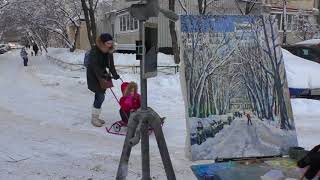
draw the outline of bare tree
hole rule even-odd
[[[174,57],[174,62],[177,64],[181,63],[180,62],[180,51],[177,38],[177,33],[175,29],[176,29],[175,24],[175,22],[169,21],[169,25],[171,38],[172,46]],[[175,1],[177,0],[169,0],[169,10],[170,10],[174,12],[175,10]]]
[[[318,27],[313,23],[310,20],[307,15],[303,15],[303,11],[302,13],[301,10],[297,16],[296,26],[295,24],[297,30],[295,34],[299,39],[304,40],[311,39],[313,38],[315,34],[319,32],[319,27]]]
[[[31,38],[44,48],[48,46],[50,39],[54,38],[58,38],[57,40],[64,42],[62,46],[69,47],[72,52],[76,47],[76,43],[77,37],[79,33],[80,26],[79,22],[82,11],[80,2],[76,1],[68,0],[36,0],[30,1],[27,0],[23,1],[11,1],[10,5],[7,6],[5,16],[6,17],[14,16],[16,20],[9,25],[15,29],[23,29],[29,32],[24,34],[32,35],[35,37]],[[75,39],[73,42],[68,35],[68,28],[72,24],[75,28]]]
[[[185,33],[182,38],[183,40],[184,51],[193,53],[184,53],[184,57],[187,69],[186,68],[186,73],[188,101],[191,105],[190,117],[206,117],[211,112],[224,113],[228,106],[228,101],[233,93],[232,92],[224,91],[219,94],[212,94],[212,90],[219,89],[221,86],[226,87],[230,87],[234,85],[228,83],[222,84],[210,83],[209,81],[214,77],[218,77],[217,81],[223,82],[227,79],[224,78],[233,79],[235,78],[231,76],[224,76],[223,72],[227,69],[228,73],[228,65],[230,64],[230,60],[238,44],[236,43],[230,43],[236,38],[232,35],[220,34],[220,38],[215,38],[216,33],[206,33],[206,31],[202,29],[192,30],[190,28],[190,33]],[[214,106],[204,102],[212,100],[220,103]],[[195,22],[193,23],[199,23],[199,25],[195,24],[192,26],[201,28],[201,21]],[[231,44],[230,51],[225,51]],[[227,98],[216,99],[222,96]],[[217,76],[220,73],[222,76]]]
[[[4,8],[9,5],[9,2],[5,0],[0,0],[0,10]]]
[[[242,15],[246,15],[250,14],[256,5],[256,4],[260,3],[259,0],[234,0],[238,9],[241,13]],[[242,8],[243,7],[245,8]]]
[[[268,72],[274,80],[274,85],[276,96],[277,103],[279,107],[280,125],[281,129],[285,129],[290,130],[295,128],[289,117],[288,109],[287,108],[287,104],[284,92],[285,82],[286,77],[284,69],[283,57],[281,52],[279,41],[279,35],[276,34],[277,30],[275,25],[276,21],[274,17],[269,16],[264,18],[262,22],[262,26],[264,34],[263,41],[261,41],[261,49],[267,58],[266,57],[267,62],[271,67],[271,71],[269,70]],[[266,67],[262,66],[263,69],[267,71]],[[268,36],[268,32],[269,31],[271,36]]]
[[[97,28],[95,18],[95,10],[97,6],[98,2],[98,0],[96,0],[94,3],[94,0],[81,0],[81,2],[82,8],[86,23],[87,29],[88,38],[91,46],[92,47],[94,46],[96,37],[97,37]]]

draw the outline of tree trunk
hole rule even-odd
[[[275,84],[278,97],[280,113],[281,123],[281,129],[287,129],[287,130],[292,128],[289,122],[289,119],[286,104],[285,99],[283,93],[283,89],[281,85],[281,81],[282,82],[280,77],[278,74],[276,75]]]
[[[77,26],[76,28],[75,35],[75,39],[73,43],[72,48],[70,48],[70,52],[74,52],[76,48],[78,38],[80,30],[80,26]]]
[[[89,11],[88,7],[86,3],[86,0],[81,0],[82,8],[82,9],[84,13],[87,29],[87,30],[88,39],[92,48],[94,45],[94,41],[92,35],[91,20],[90,21]]]
[[[175,22],[169,21],[169,25],[171,38],[172,42],[172,46],[174,57],[174,62],[177,64],[181,63],[180,62],[180,51],[179,46],[177,40],[177,34],[175,28]],[[173,11],[174,13],[175,9],[175,0],[169,0],[169,10]]]
[[[95,44],[95,42],[97,35],[97,30],[95,18],[94,7],[93,0],[89,0],[89,6],[90,4],[89,13],[91,25],[91,28],[92,38],[94,42],[92,43]]]
[[[38,46],[42,53],[42,48],[43,46],[44,50],[47,52],[45,53],[48,53],[47,49],[43,41],[39,35],[38,32],[35,32],[36,35],[39,40],[39,41],[42,46],[41,48],[41,46],[38,45]]]

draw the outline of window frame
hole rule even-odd
[[[286,16],[287,24],[287,30],[285,31],[289,32],[292,32],[297,30],[297,25],[296,27],[297,19],[297,15],[293,13],[288,13],[286,14],[287,18]],[[281,12],[272,12],[271,15],[274,15],[277,20],[281,19],[280,20],[280,22],[277,22],[279,32],[284,32],[283,29],[283,13]],[[291,21],[289,24],[289,17],[291,17],[290,20]],[[280,17],[280,18],[277,17],[281,16]],[[290,24],[290,28],[289,26]]]
[[[119,15],[119,32],[122,33],[131,32],[135,32],[139,30],[139,25],[138,20],[131,16],[131,15],[127,13],[125,14]]]

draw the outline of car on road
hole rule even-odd
[[[7,46],[9,45],[4,44],[0,44],[0,54],[3,54],[10,50],[11,49]]]
[[[289,51],[293,54],[299,57],[315,62],[320,63],[320,42],[315,40],[313,41],[305,41],[292,45],[285,45],[281,47]]]

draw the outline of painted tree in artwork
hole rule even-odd
[[[293,123],[288,111],[287,98],[284,93],[285,82],[285,75],[282,55],[279,43],[279,37],[275,28],[275,19],[269,16],[263,17],[253,17],[228,19],[222,16],[209,16],[196,19],[189,19],[188,29],[184,36],[184,56],[186,67],[187,90],[189,106],[189,116],[203,118],[213,114],[218,115],[226,114],[232,112],[232,101],[236,99],[241,99],[242,103],[249,102],[252,110],[259,119],[272,121],[279,120],[281,129],[294,129]],[[228,21],[234,21],[233,28],[224,27],[224,23]],[[215,23],[207,19],[214,19]]]
[[[260,119],[266,119],[273,120],[273,116],[272,111],[274,105],[271,97],[273,97],[273,92],[272,90],[273,82],[268,73],[261,69],[260,64],[261,62],[261,53],[254,42],[251,47],[239,47],[237,54],[238,60],[240,65],[238,66],[239,72],[241,79],[240,81],[244,84],[244,88],[246,89],[246,95],[250,101],[253,108]]]
[[[262,49],[262,53],[266,58],[266,64],[270,64],[271,68],[269,72],[274,81],[274,90],[276,94],[277,105],[279,109],[280,125],[281,129],[294,129],[292,120],[290,120],[286,102],[286,98],[284,93],[284,89],[286,81],[286,77],[285,75],[283,58],[279,42],[279,36],[276,29],[276,19],[271,16],[265,16],[262,21],[263,35],[260,48]],[[267,69],[263,66],[261,67],[267,71]]]
[[[253,108],[257,115],[261,120],[265,119],[274,121],[277,117],[280,121],[280,129],[294,129],[293,123],[288,111],[288,106],[286,100],[287,98],[284,93],[284,89],[286,81],[283,59],[279,42],[279,36],[275,27],[276,20],[270,16],[266,16],[262,18],[256,18],[256,20],[249,23],[251,27],[250,31],[252,41],[250,42],[249,47],[241,46],[237,49],[236,53],[239,63],[239,72],[241,75],[243,84],[247,90],[247,96],[251,103]]]
[[[198,17],[200,19],[191,19],[187,27],[190,27],[187,31],[191,32],[185,34],[184,41],[185,52],[193,52],[191,53],[184,53],[184,57],[186,65],[186,75],[188,96],[188,100],[190,105],[189,110],[189,115],[192,117],[206,117],[211,114],[225,114],[229,106],[230,99],[233,93],[232,90],[232,83],[228,83],[233,79],[233,77],[223,73],[229,71],[228,67],[231,62],[230,60],[234,51],[238,45],[232,41],[235,41],[234,33],[230,32],[231,33],[211,33],[210,30],[214,29],[214,24],[209,24],[206,28],[202,23],[209,23],[208,19]],[[221,19],[217,19],[217,21],[221,21]]]

